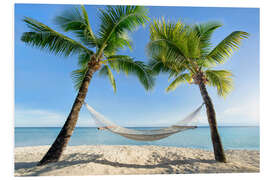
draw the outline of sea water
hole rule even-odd
[[[69,143],[69,145],[73,146],[78,145],[146,145],[169,146],[179,147],[196,148],[212,150],[212,146],[209,127],[200,127],[178,133],[161,140],[148,142],[131,140],[110,132],[106,130],[97,130],[97,128],[91,127],[76,127]],[[260,138],[259,127],[219,127],[219,132],[223,143],[224,149],[238,149],[259,150],[260,147],[259,136]],[[15,147],[30,146],[48,145],[52,144],[55,139],[62,128],[56,127],[15,127]],[[143,128],[133,128],[136,129],[157,129],[148,127]]]

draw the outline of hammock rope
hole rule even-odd
[[[153,141],[162,139],[179,132],[191,129],[197,128],[197,126],[193,125],[195,122],[194,120],[202,108],[204,104],[205,103],[202,104],[190,114],[182,120],[177,122],[173,125],[168,127],[158,129],[150,130],[138,130],[122,127],[110,121],[104,116],[98,112],[92,107],[90,106],[86,103],[84,103],[86,107],[90,113],[95,122],[99,127],[103,127],[111,132],[122,136],[133,140],[142,141]]]

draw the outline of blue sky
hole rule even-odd
[[[64,10],[71,8],[71,5],[47,5],[15,4],[15,11],[15,126],[62,126],[69,112],[76,95],[70,75],[70,71],[77,69],[77,57],[73,56],[68,58],[58,57],[46,52],[28,46],[20,41],[20,36],[28,29],[22,21],[24,16],[31,17],[59,31],[61,30],[53,24],[53,18]],[[214,88],[207,88],[216,108],[218,125],[257,125],[259,121],[259,9],[253,8],[222,8],[176,7],[160,7],[150,6],[149,15],[151,19],[162,17],[173,20],[181,20],[187,23],[196,23],[214,20],[222,22],[223,26],[214,33],[212,43],[217,44],[233,31],[240,30],[250,33],[249,39],[244,41],[240,49],[223,65],[216,69],[225,68],[231,70],[234,75],[234,91],[225,99],[218,96]],[[157,77],[154,91],[146,92],[135,77],[115,73],[117,91],[115,95],[108,80],[96,74],[90,84],[86,101],[113,121],[124,126],[156,126],[172,124],[186,115],[202,103],[198,86],[185,84],[178,87],[174,92],[166,93],[165,88],[169,85],[167,75],[161,75]],[[149,40],[149,25],[141,27],[135,32],[131,34],[133,41],[133,51],[123,50],[119,53],[133,56],[137,60],[148,61],[145,48]],[[99,23],[97,15],[97,8],[103,8],[103,6],[86,6],[91,25],[96,33],[98,29]],[[81,111],[78,126],[94,126],[93,121],[84,106]],[[198,118],[201,125],[208,125],[204,109]]]

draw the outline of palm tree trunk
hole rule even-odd
[[[211,99],[206,89],[204,82],[201,80],[198,85],[199,85],[200,91],[204,101],[206,107],[208,120],[211,132],[211,137],[213,145],[215,160],[219,162],[226,162],[226,158],[224,152],[220,136],[219,135],[217,127],[216,118],[214,107]]]
[[[61,155],[68,143],[72,134],[78,119],[79,113],[82,106],[84,102],[88,89],[89,84],[96,69],[94,68],[89,67],[78,93],[69,115],[64,125],[61,130],[56,139],[46,154],[38,164],[38,165],[42,165],[53,162],[57,162],[61,156]]]

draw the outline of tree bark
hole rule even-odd
[[[38,164],[38,165],[42,165],[53,162],[57,162],[61,156],[63,152],[69,141],[77,122],[80,110],[84,102],[88,89],[88,87],[94,73],[97,69],[93,68],[95,66],[90,66],[87,72],[83,81],[71,110],[67,119],[56,139],[46,154]]]
[[[226,162],[226,159],[220,136],[219,135],[217,127],[216,118],[214,107],[211,99],[207,91],[203,80],[201,79],[198,84],[200,89],[200,91],[204,101],[206,107],[208,120],[211,133],[211,137],[214,151],[215,159],[216,161],[221,162]]]

